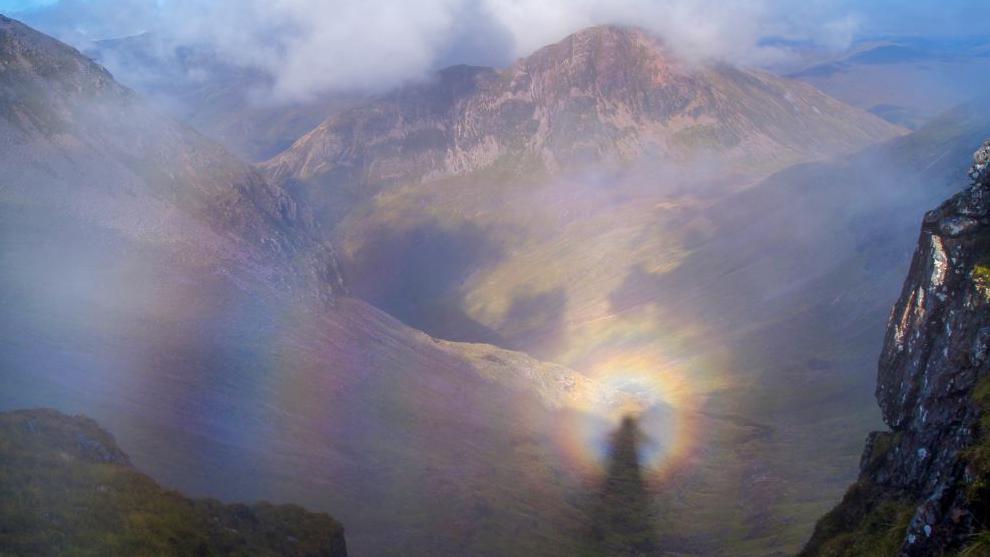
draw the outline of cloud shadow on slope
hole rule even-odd
[[[344,261],[344,272],[352,293],[396,317],[406,324],[424,331],[436,337],[457,341],[505,344],[499,334],[468,316],[464,309],[463,284],[478,270],[499,260],[501,251],[478,225],[469,224],[447,227],[435,222],[427,222],[408,228],[378,228],[353,255]]]

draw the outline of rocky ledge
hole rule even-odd
[[[886,555],[907,557],[937,555],[990,555],[990,536],[985,531],[990,512],[990,324],[990,140],[975,153],[970,186],[925,216],[919,241],[902,293],[892,312],[880,358],[876,396],[890,431],[871,433],[862,458],[860,476],[839,505],[821,520],[802,555]]]

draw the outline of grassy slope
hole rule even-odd
[[[908,257],[917,221],[924,209],[945,195],[943,169],[958,169],[957,156],[967,157],[981,120],[962,113],[857,159],[793,168],[739,194],[718,196],[676,174],[666,176],[653,170],[552,179],[538,172],[500,170],[393,188],[356,211],[338,227],[338,240],[357,293],[419,328],[445,336],[435,325],[453,313],[500,342],[595,375],[610,350],[657,364],[675,362],[687,385],[706,399],[707,411],[756,419],[775,427],[771,435],[755,436],[729,419],[712,420],[697,437],[704,454],[692,463],[690,474],[664,486],[670,534],[686,552],[707,540],[701,554],[717,549],[728,555],[766,555],[769,550],[796,551],[805,542],[812,524],[849,485],[865,433],[879,424],[871,393],[877,346]],[[388,306],[390,298],[422,301],[404,313]],[[457,266],[439,264],[450,250],[467,254]],[[380,277],[415,276],[416,281],[383,284]],[[417,285],[450,285],[424,296]],[[719,524],[720,541],[712,543],[709,524]],[[431,314],[429,305],[442,301],[445,311]],[[385,251],[398,258],[364,258]],[[724,505],[727,498],[744,501],[743,505]],[[404,275],[390,266],[401,259]]]
[[[309,512],[293,505],[276,506],[268,503],[226,505],[211,499],[189,499],[176,492],[165,490],[150,478],[132,468],[111,437],[90,420],[45,410],[0,413],[0,555],[253,555],[346,556],[342,527],[326,514]]]

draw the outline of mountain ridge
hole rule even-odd
[[[644,155],[677,161],[714,159],[729,172],[820,158],[898,134],[903,130],[878,118],[834,100],[803,83],[721,64],[688,63],[674,56],[656,39],[636,28],[601,26],[577,32],[520,60],[504,70],[455,67],[438,73],[435,81],[403,87],[374,102],[331,116],[287,150],[259,166],[269,177],[316,205],[318,215],[333,211],[334,197],[367,196],[383,187],[464,174],[496,166],[500,160],[514,160],[515,173],[600,162],[609,164],[628,162]]]
[[[610,418],[609,389],[569,369],[489,346],[456,344],[435,339],[346,294],[335,266],[332,245],[312,235],[303,207],[214,142],[159,113],[73,49],[11,20],[0,26],[0,39],[35,57],[0,65],[0,80],[19,86],[3,90],[0,149],[0,280],[4,309],[0,316],[0,408],[53,407],[89,415],[112,430],[135,464],[159,481],[190,494],[228,500],[283,500],[330,512],[348,526],[348,550],[371,555],[574,554],[583,521],[580,494],[587,469],[565,457],[564,425],[583,419],[603,427]],[[44,118],[20,118],[30,110]],[[56,122],[49,131],[34,124]],[[69,87],[49,87],[53,79]]]
[[[183,247],[190,258],[208,266],[217,258],[303,297],[314,296],[328,302],[342,289],[332,247],[316,239],[295,201],[281,188],[265,181],[256,171],[192,129],[148,109],[137,94],[116,82],[110,73],[69,46],[37,32],[8,17],[0,21],[0,48],[5,53],[0,78],[5,83],[0,133],[8,146],[0,161],[9,182],[1,197],[6,204],[31,209],[47,205],[68,215],[117,231],[134,240]],[[84,199],[75,194],[81,183],[104,183]],[[296,270],[288,271],[272,263],[277,260]],[[103,164],[91,164],[95,159],[107,161]]]

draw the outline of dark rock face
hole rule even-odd
[[[987,341],[990,336],[990,317],[987,285],[978,278],[990,246],[990,208],[987,204],[989,183],[986,170],[990,141],[977,152],[971,174],[973,185],[925,216],[918,250],[900,299],[893,311],[880,361],[877,395],[886,422],[900,435],[900,441],[873,476],[877,483],[921,494],[924,498],[909,526],[902,552],[906,555],[927,555],[959,543],[975,526],[962,488],[968,481],[965,462],[959,457],[962,451],[977,442],[979,410],[971,399],[976,383],[987,374]]]
[[[973,451],[982,441],[981,410],[977,394],[980,382],[989,375],[988,346],[990,335],[990,286],[986,279],[990,253],[990,174],[987,170],[990,150],[990,140],[974,155],[975,163],[970,172],[971,186],[925,216],[918,246],[901,295],[891,315],[879,365],[877,399],[892,433],[872,433],[863,456],[858,487],[869,486],[874,500],[907,500],[917,505],[899,543],[899,556],[937,555],[963,547],[981,527],[985,517],[974,502],[973,485],[981,481],[984,471],[973,465]],[[834,554],[822,550],[829,544],[824,518],[804,554],[809,555]],[[846,499],[832,514],[847,511],[850,504]],[[833,540],[841,533],[831,532]]]

